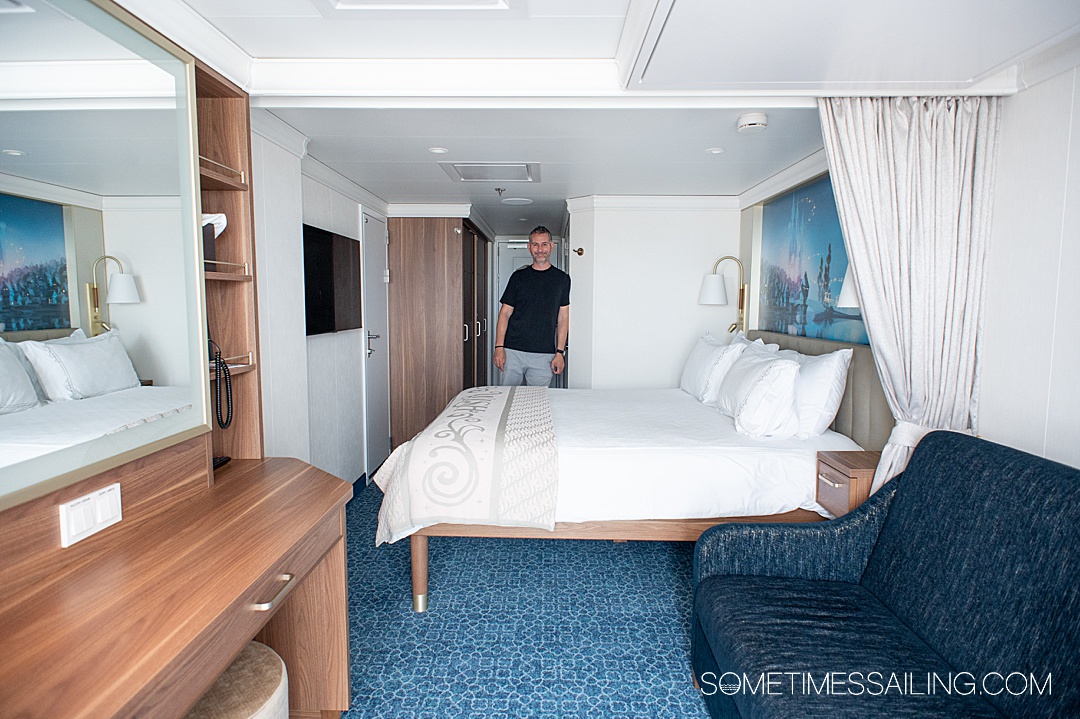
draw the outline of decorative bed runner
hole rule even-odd
[[[426,526],[442,523],[529,527],[553,530],[558,486],[558,464],[555,436],[546,387],[480,387],[463,390],[431,424],[411,440],[396,448],[373,478],[384,493],[375,545],[396,541]]]

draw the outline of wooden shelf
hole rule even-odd
[[[234,417],[229,428],[214,427],[212,431],[212,456],[228,456],[234,459],[260,459],[263,451],[260,381],[258,363],[258,331],[256,298],[256,269],[252,199],[250,190],[251,168],[251,135],[249,98],[243,90],[201,63],[196,62],[196,92],[202,213],[226,215],[228,225],[224,232],[213,241],[216,263],[208,261],[204,266],[208,335],[222,347],[232,380]],[[213,368],[210,364],[207,371],[216,388]]]
[[[246,282],[250,282],[254,279],[251,274],[212,271],[207,271],[204,273],[206,281],[223,281]]]
[[[257,366],[253,363],[251,364],[229,364],[229,372],[231,377],[248,373],[254,371]],[[215,381],[215,371],[213,365],[209,365],[209,374],[211,382]]]
[[[200,177],[202,190],[234,191],[246,191],[249,189],[247,184],[230,177],[225,173],[207,168],[200,168]]]

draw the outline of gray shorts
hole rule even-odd
[[[556,355],[552,354],[533,353],[504,348],[506,360],[502,374],[501,385],[506,386],[516,386],[520,385],[537,386],[548,386],[553,378],[551,363]]]

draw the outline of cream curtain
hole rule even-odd
[[[851,268],[883,387],[896,422],[874,477],[873,492],[904,469],[915,445],[928,432],[938,428],[973,433],[977,426],[978,359],[982,318],[986,253],[989,238],[994,170],[1001,101],[983,97],[947,98],[828,98],[819,100],[828,163]]]

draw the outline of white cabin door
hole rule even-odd
[[[367,341],[365,402],[366,456],[367,481],[390,454],[390,425],[389,374],[387,226],[385,220],[372,215],[363,214],[363,314]]]

